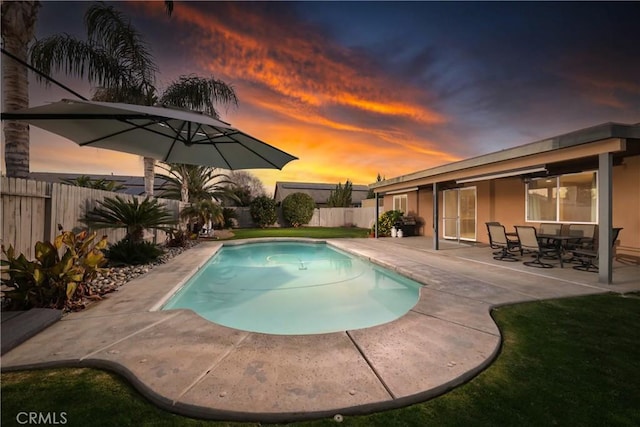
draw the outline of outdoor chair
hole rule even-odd
[[[562,231],[562,224],[556,223],[541,223],[539,227],[538,234],[560,235]],[[554,247],[555,243],[552,239],[539,239],[540,244],[546,248],[550,248]]]
[[[492,240],[491,235],[489,228],[490,225],[499,226],[501,225],[500,222],[485,222],[486,225],[489,238],[489,244],[491,249],[500,249],[500,247],[496,244],[494,244]],[[502,251],[500,250],[498,251],[493,252],[494,255],[496,255]]]
[[[505,229],[503,225],[497,225],[487,224],[491,244],[492,246],[490,247],[499,249],[499,251],[493,253],[494,259],[498,260],[511,262],[518,261],[512,251],[519,251],[522,255],[522,252],[519,241],[510,239],[507,237]]]
[[[555,223],[541,223],[539,227],[539,234],[543,234],[558,235],[561,233],[562,225],[563,224]]]
[[[549,256],[556,253],[559,258],[562,255],[558,253],[558,249],[554,246],[553,248],[541,245],[538,239],[536,229],[531,226],[515,226],[522,250],[530,252],[536,258],[532,261],[527,261],[523,262],[524,265],[533,267],[544,268],[553,268],[552,264],[545,263],[541,261],[541,257]]]
[[[581,249],[592,250],[594,249],[594,245],[596,229],[596,225],[592,224],[569,224],[568,235],[576,238],[567,241],[567,249],[571,250],[574,249]]]
[[[202,227],[199,232],[199,237],[203,238],[207,238],[211,239],[212,238],[217,238],[214,234],[214,229],[212,228]]]
[[[581,265],[574,266],[573,269],[590,272],[598,272],[599,251],[597,241],[593,249],[576,249],[572,250],[573,256],[572,260],[579,262]],[[612,228],[611,256],[614,257],[614,251],[615,243],[619,236],[620,231],[624,228]]]

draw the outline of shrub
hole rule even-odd
[[[298,227],[305,224],[308,224],[312,217],[315,207],[315,203],[312,197],[305,193],[297,192],[289,195],[283,200],[282,204],[283,218],[287,221],[294,227]]]
[[[133,241],[128,239],[124,239],[109,247],[106,251],[105,255],[111,266],[132,265],[136,265],[147,264],[155,261],[165,252],[153,243],[145,241]]]
[[[67,231],[57,236],[53,243],[40,241],[35,244],[35,261],[28,261],[23,253],[16,257],[15,250],[11,245],[6,251],[4,245],[1,250],[7,259],[0,262],[8,268],[9,279],[1,282],[12,289],[5,291],[9,309],[27,309],[37,307],[43,308],[72,309],[77,307],[82,296],[91,293],[88,283],[95,278],[100,268],[106,261],[102,251],[107,245],[106,236],[93,245],[96,233],[89,234],[86,230],[77,234]],[[59,256],[62,249],[65,254]]]
[[[276,204],[274,200],[266,196],[260,196],[253,200],[250,205],[250,213],[253,220],[259,227],[264,228],[274,224],[277,220],[277,215]]]
[[[173,230],[168,232],[168,238],[166,243],[167,247],[186,247],[189,240],[189,233],[181,229]]]
[[[224,225],[223,225],[225,229],[229,229],[234,227],[234,223],[237,224],[237,223],[238,222],[233,220],[237,220],[237,215],[235,209],[229,208],[223,208],[223,219]]]
[[[378,236],[391,236],[391,229],[400,219],[403,215],[403,212],[398,210],[391,210],[387,211],[380,215],[378,223]]]

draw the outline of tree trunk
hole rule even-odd
[[[152,158],[144,157],[144,173],[145,195],[148,196],[154,196],[154,174],[155,160]]]
[[[35,27],[40,1],[3,1],[1,7],[2,34],[3,46],[7,51],[23,61],[27,62],[28,45],[34,37]],[[6,173],[8,177],[14,177],[27,178],[29,174],[29,127],[26,123],[15,121],[6,121],[4,124]],[[29,108],[28,80],[27,67],[4,55],[2,61],[2,85],[4,93],[3,111],[12,111]]]
[[[184,175],[182,180],[181,187],[181,200],[184,204],[189,202],[189,198],[188,181],[187,179]]]

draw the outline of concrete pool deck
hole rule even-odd
[[[162,298],[199,268],[222,243],[208,242],[199,245],[132,281],[107,298],[84,311],[71,314],[2,356],[2,370],[68,366],[105,368],[123,375],[145,396],[162,408],[188,416],[215,419],[274,422],[365,413],[399,407],[436,396],[472,378],[492,362],[500,348],[500,333],[489,313],[492,307],[519,302],[611,292],[640,291],[638,266],[614,269],[614,285],[597,284],[597,274],[556,268],[544,272],[515,263],[493,262],[488,248],[462,246],[437,252],[430,251],[424,239],[401,239],[328,239],[329,244],[398,271],[423,283],[419,301],[406,315],[393,322],[366,329],[318,335],[296,336],[267,335],[236,330],[210,323],[188,310],[150,311]]]

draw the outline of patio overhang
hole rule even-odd
[[[609,138],[608,139],[572,146],[565,148],[511,157],[496,161],[489,155],[482,161],[477,158],[472,162],[462,161],[374,183],[369,186],[374,192],[387,193],[414,187],[430,186],[435,183],[456,182],[469,179],[474,181],[494,179],[498,179],[497,175],[508,174],[501,177],[531,174],[532,169],[543,168],[547,169],[547,174],[543,171],[533,172],[536,176],[553,175],[571,169],[575,171],[589,167],[597,167],[599,155],[603,153],[613,153],[615,159],[621,159],[626,152],[632,152],[636,145],[629,151],[626,138]]]
[[[404,193],[418,189],[431,190],[433,195],[433,248],[437,250],[439,246],[439,230],[438,193],[450,188],[463,187],[465,184],[520,176],[524,180],[540,177],[548,177],[593,170],[598,170],[598,206],[599,240],[605,242],[611,240],[612,216],[612,171],[614,166],[623,164],[625,158],[640,155],[640,123],[632,125],[607,123],[533,143],[419,171],[370,184],[369,188],[379,197],[386,195]],[[602,283],[612,283],[610,248],[602,251],[599,260],[599,278]]]
[[[640,124],[631,125],[607,123],[555,137],[512,148],[395,177],[370,184],[369,188],[376,192],[383,193],[418,186],[430,186],[434,183],[462,180],[487,175],[500,174],[505,172],[538,167],[545,164],[551,174],[554,163],[573,162],[577,159],[592,158],[597,165],[597,156],[603,153],[615,153],[614,161],[627,152],[636,152],[638,144],[628,147],[626,141],[630,139],[640,139]]]
[[[472,177],[456,180],[457,185],[458,184],[482,181],[507,177],[528,175],[530,174],[542,172],[547,172],[547,167],[544,165],[532,168],[513,170],[489,175],[483,175]]]

